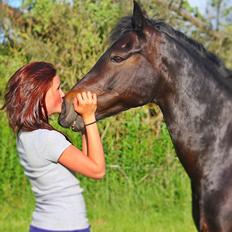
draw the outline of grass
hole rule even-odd
[[[142,190],[134,187],[128,189],[124,186],[125,188],[123,192],[121,187],[118,191],[114,188],[112,192],[102,190],[102,188],[94,194],[85,192],[85,200],[86,198],[88,212],[93,232],[126,232],[130,231],[137,232],[181,232],[196,232],[191,216],[190,199],[188,198],[177,200],[176,204],[169,204],[161,194],[157,195],[157,191],[151,188]],[[0,220],[0,232],[24,232],[28,231],[31,216],[34,206],[34,199],[31,193],[29,192],[20,197],[14,197],[5,202],[1,205]],[[156,195],[152,193],[156,191]]]
[[[106,231],[109,232],[129,232],[127,231],[140,232],[142,231],[147,232],[161,231],[165,232],[170,231],[178,231],[195,232],[191,216],[189,204],[183,202],[179,205],[177,204],[168,206],[164,198],[157,198],[151,189],[149,190],[143,190],[143,194],[141,195],[134,189],[135,191],[126,190],[125,193],[112,194],[110,202],[105,199],[97,202],[93,205],[90,199],[87,201],[90,209],[90,216],[94,232]]]
[[[175,154],[170,138],[169,134],[164,124],[154,134],[154,129],[152,126],[152,120],[147,120],[146,115],[143,110],[134,110],[120,115],[120,120],[116,117],[105,120],[99,124],[101,133],[103,135],[104,149],[106,154],[107,168],[107,175],[102,181],[94,181],[78,175],[82,186],[85,190],[84,194],[86,201],[90,223],[92,227],[92,232],[163,232],[196,232],[191,215],[191,205],[189,180]],[[0,177],[0,203],[1,207],[0,216],[0,232],[27,232],[34,206],[34,200],[27,180],[19,163],[15,147],[15,137],[6,125],[4,127],[4,118],[0,117],[1,126],[0,135],[2,139],[0,145],[1,152],[0,165],[1,174]],[[76,146],[80,147],[80,136],[76,133],[65,130],[68,136]]]

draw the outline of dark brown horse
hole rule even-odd
[[[124,17],[114,29],[111,38],[112,44],[100,58],[90,71],[65,97],[59,121],[65,127],[71,127],[75,130],[81,130],[83,123],[80,116],[75,113],[72,106],[72,100],[76,93],[85,90],[94,91],[98,96],[98,108],[96,114],[98,120],[118,113],[122,111],[149,103],[155,103],[160,106],[179,159],[190,178],[192,190],[192,207],[193,217],[198,231],[211,232],[232,232],[232,77],[231,73],[216,56],[206,51],[203,46],[182,34],[163,22],[149,19],[143,14],[138,4],[134,2],[134,9],[133,16]]]

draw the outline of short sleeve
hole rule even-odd
[[[57,131],[53,130],[52,131],[46,130],[41,130],[41,132],[38,137],[37,145],[42,146],[38,149],[41,151],[40,155],[48,161],[57,162],[60,156],[67,147],[71,145],[71,143],[66,139],[64,135]]]

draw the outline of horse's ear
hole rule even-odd
[[[142,31],[143,30],[144,22],[145,19],[142,11],[139,5],[135,0],[134,2],[134,6],[133,13],[132,22],[134,30],[138,31]]]

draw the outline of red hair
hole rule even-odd
[[[48,122],[48,116],[46,107],[45,102],[45,97],[48,90],[52,84],[52,80],[56,75],[56,70],[52,64],[44,62],[32,62],[22,67],[17,71],[13,75],[8,82],[5,97],[4,96],[5,101],[4,106],[1,108],[6,110],[10,126],[14,132],[19,132],[19,130],[28,131],[32,131],[38,129],[46,129],[53,130],[52,126]]]

